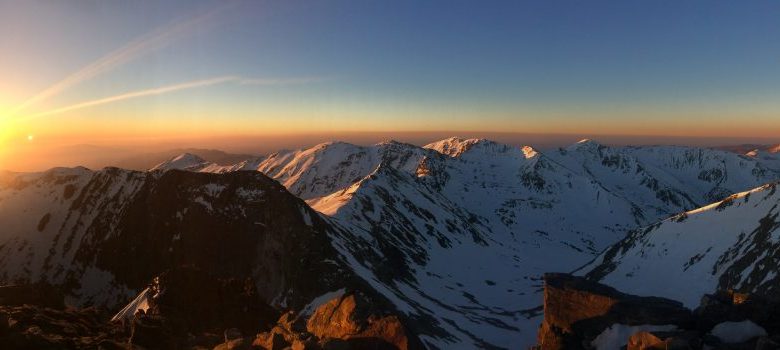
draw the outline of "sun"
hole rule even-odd
[[[27,140],[30,142],[32,142],[34,139],[34,135],[31,134],[27,136]]]

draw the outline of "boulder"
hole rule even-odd
[[[379,311],[375,304],[370,301],[363,293],[355,292],[342,295],[327,302],[318,307],[309,318],[306,324],[306,330],[319,339],[336,339],[345,341],[350,346],[364,346],[372,348],[389,349],[409,349],[422,347],[418,340],[409,333],[398,316],[388,313]],[[337,343],[345,343],[332,340],[333,346]]]

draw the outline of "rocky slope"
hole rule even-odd
[[[324,349],[423,349],[421,342],[405,324],[403,318],[386,308],[387,304],[367,293],[356,290],[342,290],[319,297],[300,311],[288,311],[282,314],[263,302],[252,279],[220,278],[196,267],[186,266],[172,269],[154,278],[147,289],[139,295],[140,303],[134,301],[108,322],[104,309],[92,307],[82,309],[64,306],[62,295],[58,293],[58,288],[43,284],[0,287],[0,346],[4,349],[204,349],[280,349],[288,347],[317,350]]]

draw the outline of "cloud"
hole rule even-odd
[[[326,78],[314,77],[309,77],[307,78],[299,78],[277,79],[262,79],[244,78],[238,79],[238,83],[242,85],[298,85],[303,84],[316,83],[321,82],[327,80]]]
[[[244,85],[285,85],[304,84],[322,81],[324,79],[318,78],[299,78],[277,79],[247,78],[236,76],[221,76],[218,77],[187,82],[171,85],[129,92],[103,98],[83,102],[64,107],[27,116],[25,119],[54,115],[85,108],[142,97],[160,95],[185,90],[229,83]]]
[[[221,6],[208,11],[202,12],[183,20],[176,21],[135,39],[82,68],[30,98],[14,109],[14,114],[34,104],[38,103],[61,93],[68,88],[110,71],[150,53],[165,47],[173,42],[192,34],[196,29],[201,28],[205,25],[220,12],[227,7]]]

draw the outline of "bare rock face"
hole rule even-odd
[[[667,299],[651,297],[640,297],[622,293],[610,287],[578,277],[566,274],[551,273],[545,274],[544,305],[544,319],[538,334],[538,344],[541,349],[578,349],[587,348],[592,341],[606,329],[615,324],[631,326],[648,325],[674,325],[683,327],[691,323],[691,311],[683,307],[681,303]]]

